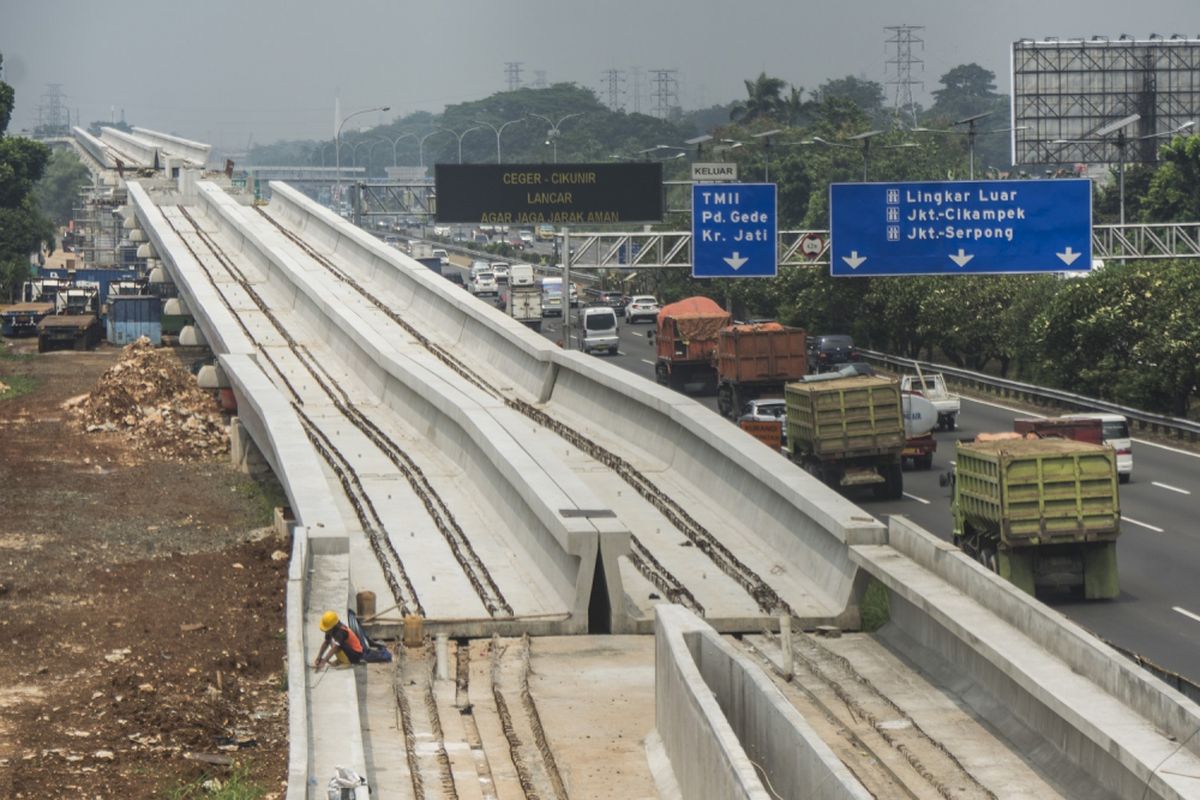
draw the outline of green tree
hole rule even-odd
[[[820,105],[833,98],[849,101],[859,108],[870,122],[877,124],[888,117],[884,109],[885,97],[883,86],[877,82],[851,76],[829,80],[819,86],[815,93],[815,99]]]
[[[52,238],[53,229],[46,218],[40,214],[31,194],[34,183],[39,180],[51,153],[46,146],[28,139],[5,136],[15,96],[11,86],[0,80],[0,184],[0,297],[12,298],[16,287],[29,275],[29,255],[39,248],[41,242]]]
[[[781,95],[787,84],[784,80],[768,76],[763,71],[754,81],[746,80],[744,82],[748,97],[734,105],[730,113],[730,120],[737,122],[746,123],[762,118],[780,120],[784,111],[784,101]]]
[[[0,136],[7,130],[11,117],[12,110],[15,102],[15,94],[12,86],[0,80]],[[0,53],[0,69],[3,65],[3,57]]]
[[[929,117],[944,118],[952,121],[982,113],[998,111],[1007,97],[996,92],[995,73],[974,63],[954,67],[938,79],[943,88],[932,91],[936,103],[928,111]]]
[[[1200,133],[1185,137],[1177,137],[1159,149],[1160,163],[1150,179],[1146,193],[1136,216],[1128,214],[1128,202],[1130,197],[1129,176],[1127,171],[1126,180],[1127,217],[1139,218],[1146,222],[1196,221],[1200,218]]]
[[[74,205],[78,198],[81,189],[91,183],[90,172],[73,151],[65,148],[56,148],[53,152],[44,174],[40,181],[34,186],[33,193],[41,212],[56,225],[64,225],[72,218]]]

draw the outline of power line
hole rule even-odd
[[[888,81],[888,85],[894,87],[893,98],[893,111],[899,127],[902,115],[906,113],[911,117],[913,127],[917,126],[916,111],[912,89],[914,85],[924,87],[923,81],[913,79],[913,67],[918,65],[923,73],[924,61],[913,56],[913,45],[919,45],[922,52],[924,41],[914,33],[923,30],[924,26],[898,25],[900,26],[885,26],[883,30],[891,32],[891,37],[885,40],[890,52],[894,46],[895,54],[886,61],[889,74],[894,70],[895,78]]]

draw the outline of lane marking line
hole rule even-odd
[[[929,505],[932,501],[911,494],[904,491],[903,496],[909,498],[922,504]]]
[[[1126,522],[1158,533],[1163,533],[1165,529],[1138,521],[1123,515],[1121,517],[1122,522]]]
[[[1171,609],[1195,621],[1200,622],[1200,615],[1196,614],[1178,606],[1173,606]]]
[[[637,332],[633,331],[629,331],[630,334],[638,337],[642,337],[644,334]]]
[[[1170,491],[1186,495],[1190,495],[1191,491],[1159,482],[1153,481],[1151,485]]]
[[[644,359],[641,359],[641,363],[647,364],[652,366],[656,364],[656,363],[657,362]]]

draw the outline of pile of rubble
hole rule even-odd
[[[103,374],[91,393],[70,404],[86,431],[126,431],[143,447],[166,457],[185,459],[219,455],[229,451],[228,425],[211,393],[199,388],[191,375],[162,351],[158,350],[143,337],[124,348],[120,360]]]

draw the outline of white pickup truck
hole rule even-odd
[[[918,375],[905,375],[901,377],[901,392],[918,392],[932,403],[937,412],[937,430],[955,430],[961,405],[960,397],[949,393],[942,373],[923,373]]]

